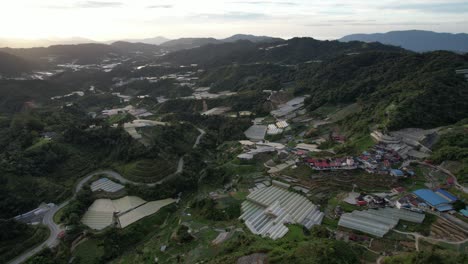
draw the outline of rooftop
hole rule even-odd
[[[285,224],[288,223],[295,223],[300,224],[308,228],[320,224],[323,218],[324,214],[317,209],[319,208],[305,197],[301,195],[287,190],[289,185],[277,181],[273,181],[273,185],[269,187],[258,189],[249,194],[246,201],[242,203],[242,215],[238,218],[244,220],[246,225],[252,233],[271,238],[276,239],[283,237],[289,230]]]
[[[420,189],[413,192],[413,193],[430,205],[434,207],[438,207],[437,206],[449,203],[450,201],[446,199],[429,189]]]
[[[93,182],[91,185],[91,190],[94,192],[98,191],[102,191],[110,193],[113,193],[118,192],[125,188],[123,185],[116,183],[112,181],[107,178],[102,178],[98,180]]]

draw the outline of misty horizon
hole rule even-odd
[[[11,26],[3,29],[0,38],[29,40],[79,37],[101,42],[113,40],[151,38],[155,36],[162,36],[172,39],[183,37],[211,37],[219,39],[240,33],[244,34],[263,35],[288,39],[294,37],[312,37],[318,39],[336,39],[354,33],[370,33],[407,30],[423,30],[452,33],[468,32],[468,21],[466,17],[468,10],[468,3],[457,1],[447,1],[433,0],[429,1],[411,0],[400,3],[388,0],[375,2],[357,0],[349,1],[335,0],[326,2],[297,0],[281,1],[219,1],[205,0],[196,2],[183,0],[173,1],[156,1],[144,0],[135,2],[126,0],[116,1],[84,1],[72,0],[60,2],[49,0],[39,2],[30,0],[20,0],[2,3],[3,14],[0,21]]]

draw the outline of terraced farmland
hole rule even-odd
[[[307,177],[302,177],[298,178],[300,184],[308,187],[311,191],[312,196],[316,197],[319,199],[325,199],[334,193],[344,191],[351,191],[354,184],[357,186],[357,191],[376,192],[387,190],[398,185],[394,178],[388,175],[382,175],[370,174],[360,171],[354,172],[328,172],[312,173]],[[297,179],[292,172],[286,175]]]
[[[461,241],[468,238],[468,231],[460,229],[459,227],[441,219],[439,219],[433,224],[432,224],[430,232],[431,232],[431,236],[440,239],[444,239],[452,241]]]
[[[126,178],[133,181],[138,182],[149,183],[156,182],[173,173],[176,171],[176,163],[163,160],[141,160],[135,162],[124,165],[117,168],[120,173]]]

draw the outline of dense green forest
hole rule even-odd
[[[464,119],[453,126],[451,126],[447,129],[441,132],[443,133],[440,139],[436,144],[433,149],[433,153],[431,157],[432,160],[437,163],[440,163],[447,160],[450,161],[457,161],[462,165],[456,170],[456,174],[458,181],[462,184],[466,184],[468,180],[468,119]]]
[[[79,106],[72,106],[61,109],[51,108],[22,112],[10,117],[2,117],[0,124],[0,161],[1,200],[0,204],[1,218],[10,217],[34,208],[41,202],[57,202],[69,197],[74,182],[88,172],[100,167],[108,167],[115,163],[125,163],[141,159],[153,159],[174,161],[193,144],[195,130],[190,124],[176,124],[149,133],[152,137],[152,146],[148,148],[133,139],[120,128],[111,128],[105,122],[99,123],[102,129],[89,129],[88,126],[95,123]],[[45,132],[53,135],[51,140],[44,138]]]
[[[0,80],[0,111],[9,113],[18,112],[23,109],[29,107],[34,106],[48,100],[53,96],[62,95],[66,94],[72,91],[72,87],[61,84],[56,84],[40,80],[23,81],[15,80]],[[25,104],[26,102],[30,102],[30,104]]]
[[[248,65],[233,65],[220,67],[209,71],[202,75],[199,84],[202,86],[209,86],[211,92],[228,91],[236,91],[255,90],[259,91],[266,90],[278,90],[282,88],[284,84],[295,80],[296,72],[296,67],[291,67],[272,64],[252,64]]]
[[[270,62],[286,64],[295,64],[312,60],[327,60],[343,54],[349,54],[373,51],[388,51],[403,52],[403,49],[378,43],[349,42],[345,43],[337,41],[321,41],[310,38],[294,38],[286,41],[271,43],[253,43],[249,41],[239,41],[232,43],[216,44],[211,44],[192,49],[182,50],[170,53],[160,59],[163,61],[175,64],[189,65],[195,63],[207,67],[221,66],[239,63],[240,64],[264,62]]]
[[[27,61],[23,59],[13,55],[4,52],[0,52],[0,76],[18,76],[24,73],[30,72],[34,66],[33,63]]]
[[[462,76],[454,74],[456,69],[468,66],[468,56],[446,52],[436,52],[420,54],[402,53],[370,53],[353,56],[343,56],[322,64],[318,69],[314,68],[308,77],[298,80],[299,85],[304,87],[301,91],[307,91],[311,96],[306,100],[306,104],[311,111],[324,104],[343,103],[352,103],[357,102],[363,105],[363,110],[355,119],[366,120],[370,123],[378,123],[389,129],[395,129],[407,127],[418,127],[427,128],[451,124],[465,117],[468,110],[468,83]]]

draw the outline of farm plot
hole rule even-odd
[[[433,237],[439,239],[443,239],[451,241],[460,241],[464,240],[468,238],[468,231],[464,230],[462,230],[458,227],[448,222],[441,219],[439,219],[434,223],[432,225],[430,231],[431,237]]]
[[[307,178],[303,177],[298,178],[300,184],[308,187],[311,191],[312,196],[321,199],[328,197],[332,194],[345,191],[348,192],[352,190],[354,185],[356,185],[356,191],[375,192],[385,191],[397,186],[396,181],[391,177],[387,175],[368,174],[364,172],[356,171],[358,172],[348,172],[344,171],[336,172],[322,172],[313,174]],[[292,173],[286,176],[294,177],[296,176]]]

